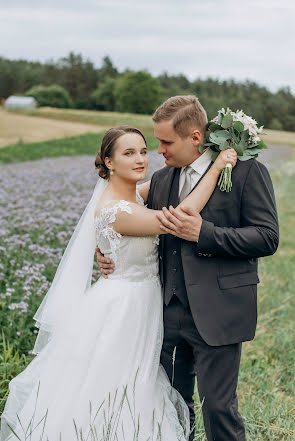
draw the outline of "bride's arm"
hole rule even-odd
[[[162,210],[151,210],[134,203],[130,203],[132,214],[124,212],[118,212],[113,227],[116,231],[123,235],[136,236],[146,236],[160,234],[165,234],[160,227],[161,224],[156,215]],[[225,151],[221,152],[216,160],[210,169],[206,174],[202,180],[191,193],[191,194],[180,203],[176,209],[189,206],[193,208],[195,212],[200,212],[204,207],[210,198],[216,186],[220,173],[228,162],[235,166],[237,155],[233,149]],[[228,157],[230,154],[230,160]]]

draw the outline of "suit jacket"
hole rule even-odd
[[[256,159],[246,161],[238,161],[232,172],[232,189],[229,193],[221,192],[218,185],[201,213],[203,221],[198,242],[181,240],[181,252],[186,290],[192,314],[198,330],[207,344],[214,346],[230,344],[254,339],[257,320],[257,306],[258,262],[256,258],[274,254],[279,244],[279,233],[277,212],[272,182],[267,168]],[[148,200],[148,207],[154,209],[162,209],[163,206],[167,206],[172,182],[174,178],[179,179],[179,173],[175,167],[164,167],[153,174]],[[163,258],[165,251],[165,235],[161,235],[159,247],[160,271],[161,283],[165,285],[163,266]]]

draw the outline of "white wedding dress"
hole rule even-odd
[[[115,262],[115,271],[107,279],[99,278],[74,304],[73,311],[54,332],[49,342],[21,374],[10,381],[10,392],[2,418],[1,441],[29,440],[34,441],[85,441],[157,441],[187,441],[189,429],[189,411],[181,396],[173,389],[163,368],[160,364],[160,356],[163,334],[162,311],[162,298],[158,272],[158,237],[136,237],[120,236],[111,226],[119,209],[132,215],[130,204],[124,200],[110,203],[101,208],[95,220],[96,241],[102,252]]]

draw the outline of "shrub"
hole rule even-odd
[[[58,85],[52,84],[54,85],[46,86],[40,85],[32,87],[31,89],[26,92],[26,96],[33,96],[37,101],[39,106],[47,106],[61,108],[67,108],[72,107],[72,101],[67,91],[62,87]]]
[[[96,110],[101,110],[114,111],[116,107],[115,89],[117,80],[109,77],[107,77],[105,81],[99,85],[97,89],[93,92],[91,96],[93,101],[93,105]]]
[[[117,110],[124,112],[147,114],[151,114],[161,102],[162,98],[162,90],[158,80],[145,71],[140,71],[136,72],[128,71],[118,80],[115,92]]]

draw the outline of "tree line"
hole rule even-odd
[[[101,66],[97,69],[91,60],[84,59],[82,55],[71,52],[68,56],[55,61],[51,61],[43,63],[23,60],[10,60],[0,56],[0,97],[6,98],[11,95],[26,95],[34,96],[40,105],[50,105],[56,107],[69,107],[81,109],[115,111],[147,114],[151,114],[160,103],[167,98],[174,95],[193,94],[197,96],[207,111],[209,119],[213,118],[221,107],[229,107],[233,110],[241,109],[266,127],[281,130],[295,131],[295,98],[289,87],[281,88],[276,92],[272,92],[266,88],[252,81],[238,82],[231,80],[222,81],[210,78],[204,80],[196,79],[191,81],[183,74],[171,75],[166,72],[156,77],[145,71],[133,71],[128,69],[120,73],[107,55],[104,59]]]

